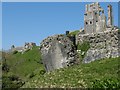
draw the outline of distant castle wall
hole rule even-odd
[[[25,45],[20,47],[16,47],[13,45],[12,44],[11,49],[12,53],[13,51],[24,52],[29,49],[32,49],[35,45],[36,47],[36,43],[30,42],[31,43],[26,43],[25,41]]]

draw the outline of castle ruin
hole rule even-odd
[[[78,64],[79,62],[79,57],[78,53],[83,56],[82,63],[89,63],[93,61],[98,60],[105,58],[111,58],[120,57],[118,49],[120,48],[120,47],[118,44],[118,38],[120,35],[120,33],[118,33],[119,28],[113,25],[112,6],[110,5],[108,5],[108,19],[106,17],[104,13],[104,9],[100,7],[99,3],[97,2],[98,3],[87,4],[84,16],[84,28],[80,29],[80,31],[76,34],[75,35],[73,34],[70,35],[69,31],[66,31],[66,34],[62,35],[55,35],[47,38],[42,41],[41,44],[40,50],[42,58],[42,61],[45,67],[46,71],[52,71],[52,70],[70,66],[74,64]],[[84,45],[84,42],[88,42],[90,46],[88,50],[87,51],[83,50],[77,48],[77,45]],[[107,19],[107,21],[105,20]]]
[[[108,27],[111,27],[113,24],[112,18],[113,20],[112,11],[112,6],[110,5],[108,5],[108,22],[107,20]]]
[[[102,8],[101,7],[97,1],[96,3],[88,4],[87,3],[86,8],[84,16],[84,30],[85,34],[89,34],[94,33],[106,31],[107,26],[108,27],[112,27],[113,22],[112,19],[112,6],[110,5],[108,5],[108,16],[107,25],[106,22],[106,17],[104,13],[104,9]]]
[[[36,43],[30,42],[26,43],[28,42],[25,42],[24,46],[19,47],[15,47],[14,45],[11,46],[11,50],[12,52],[16,51],[24,53],[24,52],[28,50],[32,50],[33,47],[36,46]]]

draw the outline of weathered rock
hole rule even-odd
[[[108,30],[103,32],[99,32],[95,34],[81,34],[77,35],[77,44],[78,42],[82,43],[84,40],[89,42],[90,43],[90,47],[86,54],[85,58],[83,59],[83,63],[88,63],[92,61],[101,59],[106,58],[114,58],[120,56],[119,51],[120,46],[119,45],[118,39],[120,35],[120,32],[118,35],[118,29],[114,28],[114,29],[110,31],[108,28]]]
[[[63,35],[56,35],[49,37],[45,39],[41,42],[41,46],[40,49],[42,56],[42,60],[45,67],[46,71],[52,71],[52,70],[61,68],[69,66],[74,64],[77,63],[78,59],[77,61],[77,54],[75,48],[73,44],[68,37],[67,37]]]

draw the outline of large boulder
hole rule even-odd
[[[46,71],[52,71],[52,70],[61,68],[70,66],[74,64],[78,63],[77,57],[77,53],[74,45],[73,44],[73,43],[67,36],[63,35],[53,35],[55,36],[51,36],[45,39],[41,42],[40,50],[42,58],[42,61],[45,67]]]

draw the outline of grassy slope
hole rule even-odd
[[[43,69],[43,65],[40,64],[40,57],[41,59],[40,53],[38,48],[40,47],[34,47],[33,49],[28,51],[23,54],[20,53],[14,54],[11,53],[11,54],[6,55],[6,61],[9,67],[10,67],[10,71],[8,72],[13,73],[21,78],[25,80],[28,79],[26,77],[30,75],[33,71],[40,69]]]
[[[119,58],[111,59],[107,59],[99,61],[97,61],[87,64],[75,65],[71,67],[58,70],[56,70],[50,73],[44,73],[43,65],[39,63],[41,56],[40,58],[40,53],[38,49],[38,47],[34,47],[34,49],[27,52],[23,54],[18,53],[13,55],[14,54],[10,54],[6,55],[7,63],[10,68],[10,73],[13,73],[21,78],[26,81],[27,81],[23,87],[28,87],[26,88],[35,87],[33,88],[38,87],[36,88],[43,87],[109,87],[111,86],[118,87],[118,72],[120,72],[120,71],[118,68],[120,57]],[[72,35],[77,33],[79,31],[76,31],[72,33],[69,34],[73,34]],[[31,78],[29,77],[32,76]]]
[[[91,87],[89,88],[94,87],[110,87],[108,88],[120,87],[118,81],[118,73],[120,70],[118,68],[120,57],[119,58],[115,58],[100,60],[87,64],[75,65],[71,67],[58,70],[54,71],[50,73],[46,73],[43,75],[37,74],[26,83],[23,87],[38,87],[36,88],[45,87]]]

